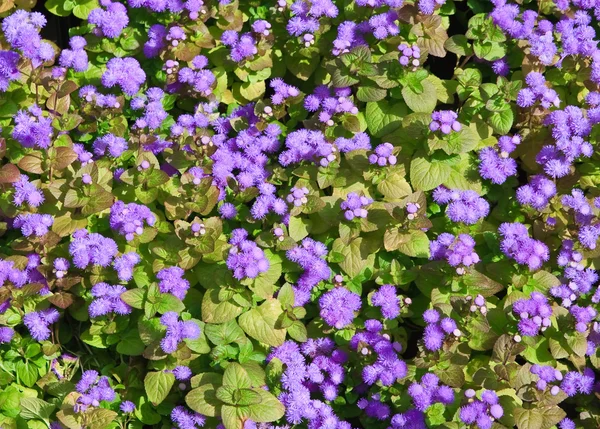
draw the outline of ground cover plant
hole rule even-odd
[[[598,275],[600,226],[600,124],[600,3],[591,0],[61,0],[4,0],[0,5],[0,428],[81,428],[358,429],[478,428],[565,429],[600,427],[600,332]]]

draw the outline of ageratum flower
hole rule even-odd
[[[183,300],[190,286],[189,282],[183,278],[184,270],[178,267],[170,267],[161,269],[157,274],[156,277],[160,280],[158,285],[161,293],[170,293],[179,299]]]
[[[120,315],[125,315],[131,313],[132,308],[121,299],[121,295],[127,290],[124,286],[118,285],[112,285],[102,282],[92,286],[91,294],[94,298],[89,307],[89,315],[93,318],[113,313]]]
[[[140,89],[141,85],[146,81],[146,75],[140,66],[139,62],[135,59],[130,57],[124,58],[113,58],[108,61],[106,71],[102,74],[101,81],[104,86],[108,88],[112,88],[116,85],[120,87],[125,94],[131,96],[135,95]]]
[[[186,339],[190,339],[193,340],[198,338],[201,332],[199,327],[194,321],[180,321],[177,313],[171,311],[163,314],[163,315],[160,319],[160,323],[167,328],[165,337],[161,340],[160,345],[163,352],[169,354],[175,352],[178,348],[179,344]]]
[[[52,120],[50,117],[43,117],[43,109],[34,104],[26,110],[20,110],[15,117],[15,126],[12,132],[12,137],[20,143],[23,147],[29,148],[38,147],[42,149],[46,149],[51,145],[53,133],[53,129],[51,124]]]
[[[355,317],[355,312],[359,311],[361,307],[361,301],[360,296],[343,287],[339,287],[333,289],[322,295],[319,301],[320,310],[320,314],[327,324],[337,329],[341,329],[351,324]]]
[[[17,53],[10,51],[0,51],[0,91],[4,92],[7,91],[11,81],[15,81],[20,78],[21,74],[18,68],[19,56]]]
[[[100,0],[100,6],[104,7],[107,9],[97,8],[92,10],[89,15],[88,18],[89,23],[96,25],[95,32],[97,36],[104,36],[112,39],[117,38],[129,23],[129,18],[127,14],[127,9],[123,4],[109,0]]]
[[[28,329],[33,338],[38,341],[44,341],[51,337],[51,331],[49,326],[57,322],[60,316],[58,311],[52,307],[47,309],[34,312],[28,313],[23,316],[23,322]]]

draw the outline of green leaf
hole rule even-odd
[[[512,109],[508,109],[503,111],[494,113],[490,116],[488,120],[490,125],[496,133],[504,135],[509,133],[513,125],[514,121],[514,114]]]
[[[91,11],[98,8],[99,6],[98,0],[77,0],[78,5],[73,8],[73,14],[78,18],[86,21]]]
[[[159,313],[163,314],[167,312],[172,311],[178,313],[182,312],[185,308],[185,306],[180,299],[170,294],[166,293],[161,295],[156,308]]]
[[[75,3],[71,0],[47,0],[44,5],[46,9],[55,15],[63,17],[68,16],[72,13],[71,12],[75,6]]]
[[[357,91],[357,97],[360,101],[367,102],[376,102],[384,99],[387,94],[387,90],[377,87],[373,85],[367,86],[362,84]]]
[[[384,236],[384,245],[387,251],[399,250],[402,253],[408,256],[412,257],[429,258],[429,240],[425,232],[418,230],[411,230],[407,232],[402,232],[397,229],[387,230]]]
[[[25,397],[21,399],[20,404],[21,409],[20,416],[26,420],[37,419],[47,421],[49,420],[50,416],[55,408],[55,406],[41,399],[33,397]]]
[[[375,253],[379,244],[379,243],[373,240],[367,240],[361,237],[359,237],[346,244],[341,238],[334,241],[332,250],[335,252],[339,252],[344,257],[343,261],[339,263],[340,268],[350,276],[353,277],[361,273],[365,268],[373,266],[375,259]]]
[[[513,410],[516,425],[518,429],[550,429],[561,421],[567,414],[558,406],[551,406],[549,407],[538,407],[530,409],[516,408]]]
[[[226,345],[246,338],[243,331],[235,320],[231,320],[222,324],[208,324],[205,326],[204,333],[213,344],[218,345]]]
[[[241,84],[240,89],[240,93],[246,100],[251,101],[255,100],[263,96],[265,92],[266,87],[264,81],[260,81],[256,82],[245,82]]]
[[[147,373],[144,382],[145,391],[149,400],[156,406],[163,402],[169,393],[175,381],[174,375],[170,372],[159,371],[157,372],[151,372]]]
[[[479,143],[480,139],[476,132],[470,127],[464,127],[458,132],[452,132],[442,138],[432,135],[429,144],[431,150],[441,149],[449,155],[469,152],[475,148]]]
[[[223,386],[228,386],[238,388],[238,389],[251,387],[252,384],[249,376],[245,369],[241,365],[237,363],[230,363],[225,370],[223,377]]]
[[[444,44],[446,50],[455,54],[459,56],[467,56],[472,54],[473,50],[468,40],[465,36],[461,34],[457,34],[449,38]]]
[[[309,219],[302,218],[298,216],[294,216],[290,218],[288,229],[289,235],[294,241],[299,242],[304,238],[308,236],[310,227],[312,223]]]
[[[283,311],[280,302],[274,299],[268,299],[259,307],[251,309],[240,316],[239,321],[240,327],[250,336],[263,343],[273,346],[279,346],[284,342],[286,334],[286,329],[276,329],[275,324],[278,318]]]
[[[244,416],[245,412],[245,406],[244,408],[228,405],[223,405],[221,413],[221,418],[226,429],[242,429],[244,425],[243,423],[245,418]]]
[[[243,312],[244,308],[233,302],[227,301],[221,302],[219,299],[219,289],[215,288],[210,288],[204,295],[202,302],[202,320],[207,323],[224,323],[236,318],[238,316]]]
[[[249,418],[256,422],[270,422],[278,420],[285,414],[285,408],[274,395],[261,389],[255,389],[253,390],[261,395],[261,402],[257,404],[251,405],[248,407],[249,411]]]
[[[391,105],[388,101],[382,100],[377,102],[371,102],[367,103],[366,112],[366,119],[369,132],[375,137],[382,137],[390,133],[399,128],[402,124],[402,119],[408,112],[406,105],[400,101]]]
[[[422,91],[418,93],[413,90],[410,86],[407,86],[402,89],[402,95],[409,108],[414,112],[418,112],[429,113],[433,112],[437,104],[437,89],[429,80],[423,80],[421,83],[422,87]]]
[[[402,199],[408,195],[412,194],[412,190],[405,178],[404,175],[397,171],[385,175],[384,179],[377,184],[377,189],[388,201],[392,201]]]
[[[410,166],[410,182],[415,190],[428,191],[433,189],[445,182],[452,172],[452,164],[454,160],[451,158],[428,158],[416,155],[412,160]]]
[[[190,391],[185,398],[186,403],[190,408],[199,413],[211,417],[215,417],[220,415],[221,413],[222,402],[217,398],[216,391],[219,386],[212,383],[206,383]]]
[[[118,414],[114,411],[102,408],[95,408],[88,414],[89,428],[92,429],[105,429],[109,427],[114,421]]]
[[[134,308],[141,309],[143,308],[146,294],[146,289],[138,288],[134,289],[128,290],[119,296],[123,301],[129,305]]]
[[[17,375],[19,379],[25,386],[29,387],[33,387],[38,379],[39,375],[38,367],[32,363],[28,361],[26,362],[22,361],[18,361],[16,365],[16,369]]]

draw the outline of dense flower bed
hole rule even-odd
[[[35,0],[2,0],[0,36],[0,428],[84,428],[355,429],[479,428],[559,429],[600,428],[600,333],[598,273],[600,226],[600,156],[596,150],[600,127],[600,2],[585,0],[49,0],[34,12]],[[47,32],[47,20],[56,16],[81,18],[62,50]]]

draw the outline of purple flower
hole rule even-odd
[[[474,191],[470,190],[452,190],[440,185],[433,193],[433,198],[436,203],[441,204],[448,204],[446,211],[446,215],[454,222],[461,222],[469,225],[474,224],[479,220],[486,217],[489,212],[489,203]]]
[[[255,278],[261,273],[266,272],[269,268],[270,264],[262,249],[257,246],[255,242],[247,239],[248,234],[246,230],[240,228],[232,231],[229,243],[232,245],[227,260],[227,267],[233,272],[233,276],[239,280],[247,278]]]
[[[105,9],[99,8],[93,9],[90,13],[88,19],[89,23],[97,25],[96,26],[95,32],[97,36],[104,36],[110,38],[117,38],[128,24],[129,22],[129,18],[127,14],[127,9],[123,4],[116,2],[112,2],[109,0],[102,0],[101,5],[107,8]]]
[[[120,406],[120,410],[123,412],[127,414],[133,413],[134,412],[136,408],[134,403],[130,401],[123,401]]]
[[[176,406],[172,411],[170,416],[172,421],[178,429],[195,429],[199,427],[203,427],[205,423],[205,418],[203,415],[193,412],[187,411],[185,407],[181,406]]]
[[[104,237],[100,234],[96,233],[89,233],[86,229],[81,229],[73,232],[73,238],[69,246],[69,252],[73,258],[73,262],[76,267],[80,269],[86,269],[89,264],[98,265],[104,267],[109,266],[118,252],[118,247],[114,240]]]
[[[46,24],[46,18],[39,12],[28,12],[19,8],[12,14],[4,18],[2,24],[2,29],[6,40],[12,47],[21,51],[23,56],[32,60],[33,67],[38,67],[43,63],[54,59],[55,53],[53,47],[48,43],[42,41],[39,32]],[[9,70],[13,77],[15,76],[13,67],[15,59],[14,55],[8,58]]]
[[[457,132],[461,130],[462,128],[461,124],[457,121],[458,117],[457,113],[449,110],[443,111],[436,111],[431,114],[432,121],[429,126],[429,129],[434,132],[439,130],[445,135],[449,134],[453,131]]]
[[[531,299],[521,299],[516,301],[513,305],[513,313],[519,317],[518,329],[521,335],[526,336],[534,336],[538,335],[540,331],[545,331],[551,325],[552,307],[548,304],[547,299],[544,295],[538,292],[531,292]]]
[[[327,324],[337,329],[341,329],[351,324],[355,317],[354,313],[360,310],[361,304],[360,296],[342,287],[333,289],[322,295],[319,301],[320,310],[320,314]]]
[[[31,336],[38,341],[42,341],[46,340],[50,337],[51,333],[49,326],[57,322],[60,316],[57,310],[53,308],[49,308],[47,309],[36,312],[27,313],[23,318],[23,322],[30,332]]]
[[[15,117],[15,126],[12,132],[12,137],[16,140],[23,146],[27,148],[31,148],[38,147],[42,149],[46,149],[51,145],[53,135],[52,118],[43,116],[43,110],[36,105],[38,104],[34,104],[26,110],[20,110]]]
[[[159,287],[161,293],[170,293],[179,299],[183,300],[190,286],[189,282],[183,278],[184,270],[178,267],[170,267],[168,268],[164,268],[157,273],[156,277],[160,280]]]
[[[200,335],[200,328],[194,321],[180,321],[177,313],[173,312],[166,312],[160,319],[160,323],[167,328],[165,337],[161,341],[160,345],[163,352],[169,354],[176,351],[180,343],[186,339],[196,340]]]
[[[125,237],[127,241],[133,240],[135,236],[143,234],[144,223],[151,227],[156,223],[156,218],[149,208],[143,205],[134,203],[125,204],[123,201],[116,201],[111,208],[109,223],[111,228]]]
[[[310,295],[312,288],[322,281],[328,280],[331,275],[331,271],[327,263],[324,259],[328,252],[327,248],[324,244],[309,238],[305,238],[300,245],[287,251],[286,256],[289,260],[298,264],[304,271],[297,280],[297,284],[294,286],[295,298],[295,306],[302,306],[310,300]]]
[[[73,36],[69,42],[71,49],[63,49],[60,55],[59,63],[62,67],[67,68],[72,67],[75,72],[82,72],[88,70],[88,56],[84,49],[87,44],[86,40],[80,36]]]
[[[39,237],[43,236],[49,232],[49,229],[52,225],[54,221],[53,216],[46,214],[39,214],[20,214],[14,219],[13,226],[16,228],[20,228],[23,236],[28,237],[33,235]]]
[[[110,133],[96,139],[93,144],[93,148],[94,152],[97,156],[101,156],[106,154],[107,150],[109,155],[113,158],[119,157],[128,147],[127,141],[123,137],[118,137]]]
[[[439,379],[434,373],[426,373],[421,379],[421,383],[412,383],[408,389],[408,393],[411,397],[414,405],[416,409],[423,412],[427,410],[427,408],[435,403],[439,402],[445,405],[451,404],[454,400],[454,392],[450,387],[439,384]]]
[[[13,329],[9,327],[0,327],[0,344],[5,343],[10,343],[15,333],[14,329]]]
[[[499,233],[503,238],[501,242],[500,247],[503,253],[510,258],[514,259],[518,264],[527,264],[530,270],[535,270],[540,268],[549,258],[549,250],[547,246],[540,241],[530,238],[528,234],[527,229],[523,224],[517,223],[502,223],[498,229]]]
[[[116,257],[113,262],[113,266],[118,276],[119,280],[126,281],[130,281],[133,277],[133,267],[141,261],[140,256],[135,252],[128,252],[119,257]]]
[[[139,62],[135,59],[130,57],[124,58],[112,58],[107,64],[107,69],[103,74],[101,79],[102,83],[105,87],[111,88],[116,85],[118,85],[126,95],[133,96],[139,91],[141,86],[146,81],[146,75],[140,66]]]
[[[38,189],[33,183],[29,182],[29,177],[26,175],[21,175],[18,181],[13,183],[14,190],[13,203],[18,206],[19,206],[26,202],[32,207],[37,207],[41,205],[44,201],[44,196],[41,190]]]
[[[133,309],[121,299],[121,295],[127,290],[124,286],[118,285],[112,285],[103,282],[95,284],[91,290],[91,294],[95,299],[90,303],[89,310],[90,317],[94,318],[112,313],[123,315],[129,314]]]
[[[10,51],[0,51],[0,91],[4,92],[7,91],[11,81],[15,81],[19,79],[21,75],[18,66],[19,56],[17,53]]]
[[[400,306],[396,289],[393,285],[386,284],[388,285],[383,285],[372,295],[371,300],[372,304],[377,307],[380,307],[382,314],[386,319],[396,319],[400,314]]]
[[[465,268],[474,265],[480,261],[478,254],[474,251],[475,243],[474,239],[469,234],[461,234],[455,238],[452,234],[446,233],[441,233],[436,240],[430,242],[430,260],[446,260],[450,266],[457,267],[456,272],[460,275],[465,274]]]
[[[74,410],[77,412],[83,412],[91,406],[96,407],[100,407],[100,401],[106,401],[111,402],[116,398],[116,394],[110,385],[108,377],[104,376],[99,376],[98,372],[94,370],[88,370],[83,372],[80,380],[76,385],[77,392],[81,394],[77,400]]]

